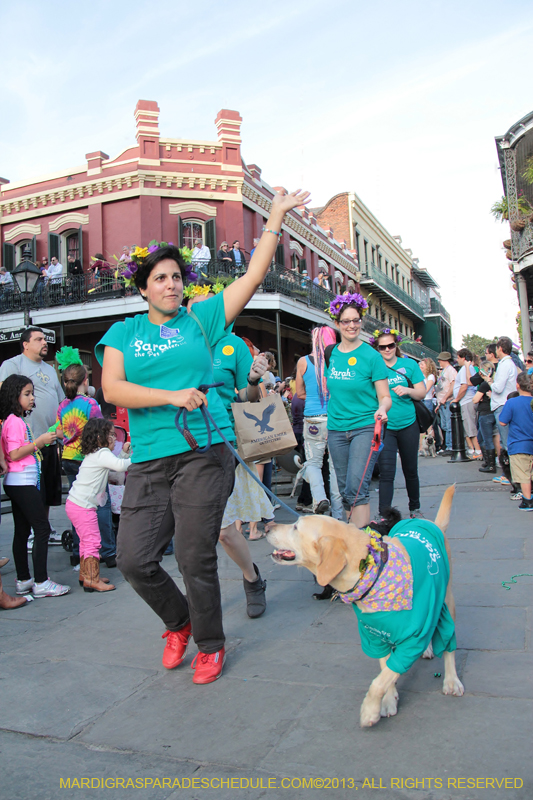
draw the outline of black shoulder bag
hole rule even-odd
[[[435,411],[429,410],[422,400],[415,400],[411,397],[415,410],[416,418],[421,433],[426,433],[429,428],[434,424],[435,418]],[[391,367],[388,368],[404,376],[407,381],[409,388],[414,388],[413,383],[407,375],[399,372]]]

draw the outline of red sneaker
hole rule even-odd
[[[167,669],[173,669],[183,662],[189,640],[191,636],[191,623],[189,622],[183,628],[176,632],[167,630],[161,637],[167,639],[163,655],[162,662],[163,666]]]
[[[194,658],[191,666],[195,671],[193,678],[193,683],[200,684],[206,684],[215,681],[221,676],[223,667],[225,660],[225,647],[212,654],[207,654],[200,652]]]

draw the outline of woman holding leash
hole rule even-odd
[[[257,535],[257,524],[262,518],[269,519],[273,518],[273,508],[261,486],[250,477],[241,464],[237,464],[235,472],[235,484],[226,506],[220,532],[220,541],[226,553],[243,572],[243,584],[247,602],[247,613],[250,618],[256,618],[262,615],[266,609],[266,582],[262,579],[257,566],[253,561],[248,544],[237,523],[250,522],[249,542],[264,538],[265,534]],[[216,389],[223,402],[233,428],[234,420],[231,408],[234,402],[258,402],[261,397],[260,382],[268,367],[268,363],[263,353],[252,358],[247,344],[238,336],[228,332],[215,346],[213,353],[213,375],[215,383],[224,383]],[[185,291],[188,298],[187,307],[189,313],[194,305],[215,296],[224,287],[205,285],[188,286]],[[250,469],[259,477],[255,464],[249,464]]]
[[[377,353],[366,343],[360,339],[362,318],[368,308],[367,302],[360,293],[338,295],[331,303],[328,311],[341,335],[341,342],[325,352],[327,368],[327,387],[330,397],[328,407],[328,443],[345,509],[349,512],[355,502],[350,521],[360,528],[367,526],[370,520],[369,487],[373,469],[378,454],[371,452],[375,423],[379,418],[385,423],[391,403],[387,378],[387,369]]]
[[[200,406],[208,403],[211,415],[225,435],[232,439],[233,433],[224,404],[215,390],[200,391],[214,383],[211,356],[205,340],[214,347],[262,283],[275,252],[285,213],[308,202],[308,192],[273,195],[271,214],[245,274],[214,297],[201,304],[189,315],[181,305],[188,269],[184,256],[190,261],[190,253],[165,243],[137,249],[122,275],[126,280],[133,281],[148,304],[148,313],[114,324],[97,346],[97,357],[103,362],[102,385],[106,401],[128,408],[133,452],[123,501],[118,542],[118,566],[136,591],[165,623],[167,643],[163,657],[164,667],[173,668],[182,663],[191,634],[200,650],[193,662],[195,684],[210,683],[221,676],[225,655],[216,549],[224,510],[234,482],[233,458],[216,431],[212,432],[212,446],[204,452],[193,451],[187,440],[175,428],[176,409],[187,409],[189,431],[201,448],[207,444],[208,436]],[[160,565],[163,553],[174,534],[176,558],[186,586],[187,598]]]
[[[379,489],[379,509],[380,513],[392,505],[397,454],[399,452],[409,500],[410,518],[423,518],[420,509],[420,493],[418,471],[418,451],[420,435],[420,430],[412,400],[422,400],[426,393],[423,374],[414,359],[403,358],[399,346],[402,337],[397,330],[387,328],[382,331],[375,331],[370,343],[381,353],[388,372],[388,381],[391,392],[392,405],[389,414],[383,449],[379,457],[380,478]]]

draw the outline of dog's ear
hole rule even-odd
[[[325,586],[339,574],[343,570],[347,563],[347,558],[345,544],[341,539],[329,536],[322,536],[317,543],[318,559],[316,578],[319,585]]]

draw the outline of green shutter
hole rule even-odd
[[[48,235],[48,259],[50,264],[52,257],[56,257],[60,262],[60,236],[49,232]]]
[[[300,273],[302,273],[307,270],[306,260],[305,258],[301,258],[300,261],[299,268],[300,266]]]
[[[78,230],[78,250],[80,263],[81,263],[83,267],[83,245],[82,226],[80,226]]]
[[[276,249],[275,260],[277,264],[281,266],[285,266],[285,261],[284,248],[283,244],[278,244],[277,248]]]
[[[208,220],[205,225],[205,242],[206,246],[210,249],[211,254],[211,258],[214,262],[216,255],[216,224],[214,219]]]
[[[31,244],[31,261],[35,264],[37,259],[36,244],[36,236],[33,236]]]
[[[4,241],[3,245],[2,260],[2,264],[6,269],[7,271],[12,272],[15,266],[15,246]]]
[[[179,215],[178,218],[178,234],[179,248],[183,247],[183,223],[182,219]]]

